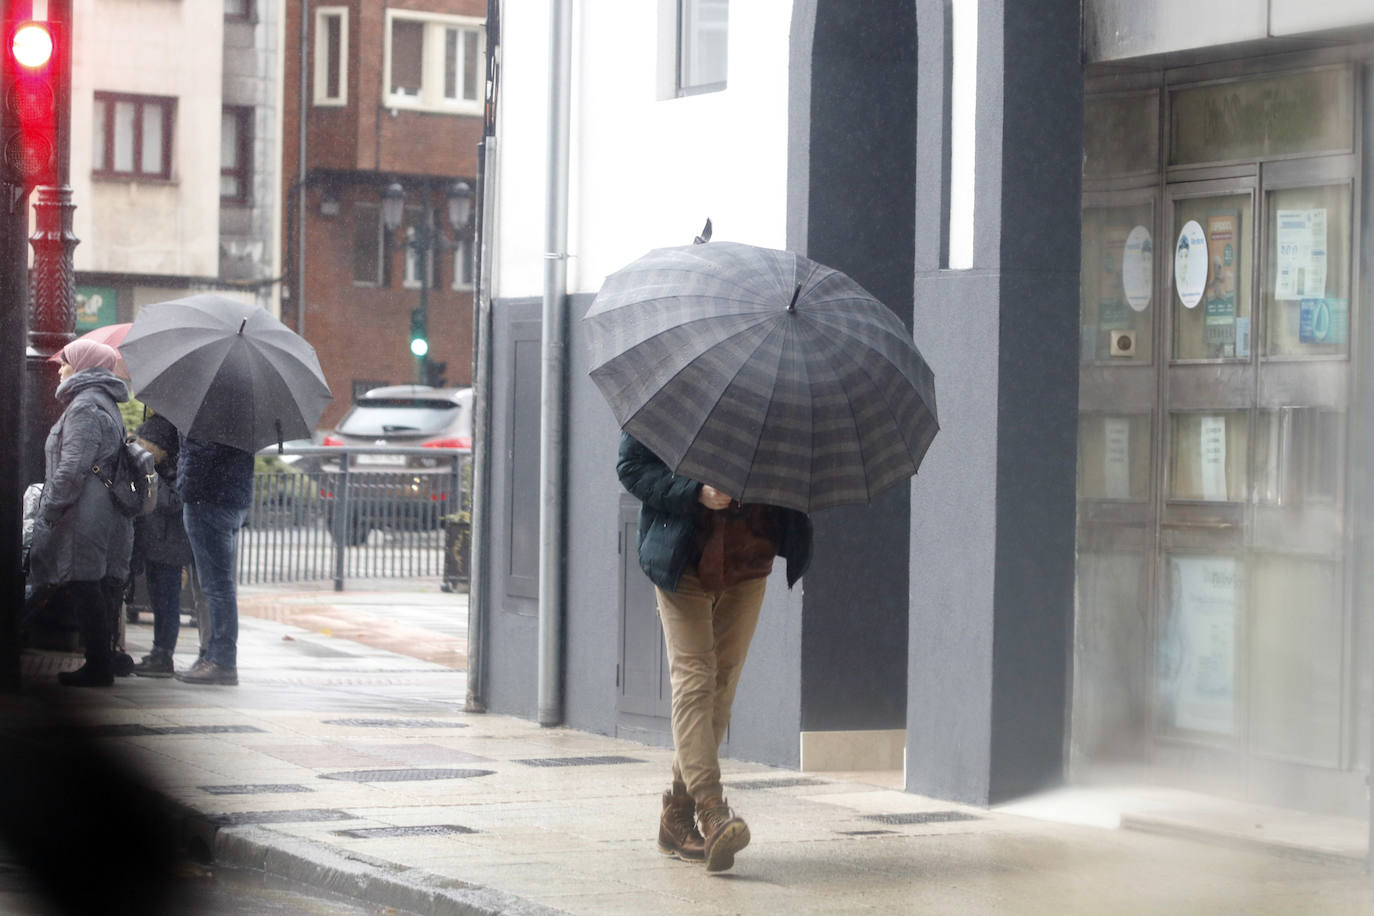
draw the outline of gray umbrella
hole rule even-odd
[[[915,473],[938,428],[933,376],[898,317],[849,277],[794,253],[726,242],[654,250],[608,277],[586,315],[592,346],[592,376],[622,427],[658,455],[674,471],[715,486],[740,501],[768,503],[809,512],[823,507],[870,502],[884,488]]]
[[[131,386],[140,400],[172,422],[184,435],[252,451],[281,440],[308,437],[332,397],[313,347],[261,307],[215,294],[201,294],[145,306],[140,310],[120,349],[129,370]]]

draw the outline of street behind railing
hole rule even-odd
[[[470,500],[469,451],[443,448],[331,447],[297,447],[266,453],[284,458],[255,473],[253,502],[238,541],[237,580],[241,585],[332,580],[336,590],[343,590],[348,579],[399,578],[438,578],[448,591],[467,578],[467,523]]]

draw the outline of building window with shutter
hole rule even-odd
[[[222,110],[221,141],[221,202],[234,204],[247,204],[251,198],[253,109],[245,106],[225,106]]]
[[[94,96],[94,116],[92,146],[93,173],[98,176],[117,178],[171,179],[171,145],[176,100],[172,98],[97,92]]]
[[[348,11],[346,7],[331,6],[317,8],[315,12],[313,94],[314,104],[318,106],[341,106],[347,104],[348,40]]]
[[[383,68],[386,80],[383,105],[394,108],[430,110],[464,114],[481,114],[484,42],[483,21],[467,17],[414,13],[410,11],[387,9]]]
[[[458,290],[467,290],[473,287],[475,266],[473,258],[473,245],[471,239],[459,239],[455,245],[452,289]]]

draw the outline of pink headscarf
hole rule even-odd
[[[106,344],[88,340],[78,339],[65,346],[61,352],[62,361],[72,366],[77,371],[92,368],[101,368],[113,371],[119,355],[115,349]]]

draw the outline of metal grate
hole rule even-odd
[[[882,829],[874,829],[870,830],[862,830],[838,831],[839,834],[849,836],[865,836],[888,835],[896,835],[897,831]]]
[[[263,733],[264,729],[246,725],[203,725],[199,726],[179,726],[153,727],[152,732],[156,734],[169,735],[197,735]]]
[[[363,718],[343,718],[339,719],[322,720],[322,724],[350,727],[380,728],[467,728],[468,724],[439,720],[418,720]]]
[[[356,820],[357,816],[335,809],[302,809],[298,810],[245,812],[212,815],[209,820],[220,826],[239,826],[261,824],[323,822],[327,821]]]
[[[806,777],[781,777],[769,779],[757,780],[745,782],[732,782],[728,785],[731,790],[748,790],[782,788],[821,785],[826,785],[825,781]]]
[[[423,781],[468,778],[490,775],[495,771],[475,769],[376,769],[374,770],[360,770],[318,774],[320,778],[365,783],[388,782]]]
[[[365,828],[334,831],[337,836],[359,839],[428,836],[435,836],[476,833],[474,829],[459,825],[420,825],[413,826],[374,828]]]
[[[932,811],[926,812],[869,815],[863,815],[861,819],[896,825],[911,825],[931,823],[941,823],[978,820],[978,817],[958,811]]]
[[[517,760],[513,762],[535,767],[561,767],[626,764],[646,762],[640,759],[613,755],[607,756],[595,756],[552,758],[533,758]]]
[[[260,785],[220,785],[198,786],[202,791],[215,795],[283,794],[315,791],[302,785],[286,784],[262,784]]]

